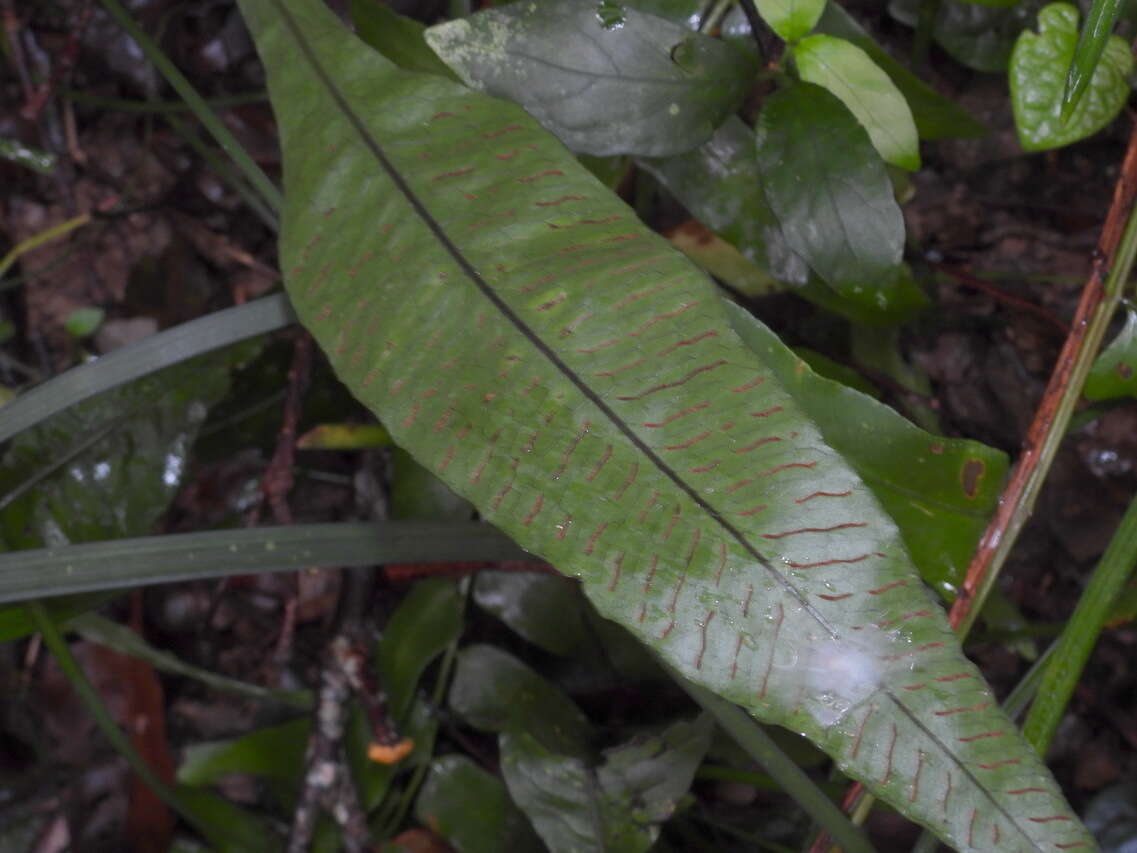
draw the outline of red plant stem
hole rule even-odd
[[[1137,130],[1130,134],[1130,140],[1091,267],[1072,325],[1026,437],[1021,455],[1016,462],[993,517],[980,541],[957,597],[949,613],[950,625],[958,630],[970,624],[976,598],[991,567],[1000,544],[1006,549],[1012,544],[1004,539],[1016,537],[1031,508],[1034,493],[1029,487],[1039,471],[1043,446],[1055,425],[1055,419],[1060,403],[1068,392],[1075,365],[1085,346],[1092,319],[1103,303],[1104,283],[1137,194]]]
[[[1069,334],[1069,327],[1045,308],[1007,292],[993,283],[977,276],[965,268],[949,264],[938,264],[933,268],[944,273],[965,286],[984,292],[994,299],[1011,307],[1034,315],[1064,335]]]

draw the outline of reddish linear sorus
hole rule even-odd
[[[680,379],[669,383],[665,383],[652,387],[633,395],[618,396],[614,399],[624,402],[636,401],[660,391],[681,386],[701,374],[707,373],[727,364],[726,360],[720,360],[710,364],[701,366],[691,371]]]

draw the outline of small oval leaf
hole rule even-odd
[[[912,113],[902,94],[886,73],[860,48],[844,39],[817,33],[804,39],[794,47],[793,55],[801,77],[805,81],[824,87],[839,98],[867,131],[874,146],[884,160],[900,168],[914,171],[920,168],[917,132]]]

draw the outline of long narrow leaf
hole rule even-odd
[[[0,441],[4,441],[50,416],[90,397],[200,354],[285,327],[296,320],[284,294],[274,294],[237,307],[226,309],[186,323],[123,347],[87,364],[74,368],[20,396],[0,409]]]
[[[1094,0],[1082,28],[1071,64],[1066,78],[1063,96],[1061,117],[1064,121],[1072,116],[1091,81],[1117,21],[1122,7],[1122,0]]]
[[[1037,756],[1002,712],[915,572],[893,525],[854,473],[733,331],[711,281],[650,230],[521,109],[436,77],[400,71],[357,40],[317,0],[243,0],[242,6],[265,64],[283,143],[286,197],[281,253],[287,286],[301,315],[352,392],[378,413],[394,438],[526,548],[579,579],[602,614],[622,623],[681,673],[760,717],[804,733],[887,801],[958,847],[1013,851],[1093,845]]]
[[[475,523],[391,522],[299,525],[145,537],[54,548],[34,549],[0,554],[0,603],[81,592],[249,573],[291,571],[314,567],[345,567],[375,565],[387,562],[443,562],[465,560],[506,560],[524,558],[524,553],[491,527]]]
[[[1130,503],[1117,531],[1100,561],[1056,644],[1044,671],[1038,692],[1023,727],[1024,734],[1040,753],[1045,753],[1049,745],[1116,600],[1137,564],[1137,498]]]

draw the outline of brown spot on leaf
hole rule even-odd
[[[965,496],[969,499],[974,499],[978,493],[986,472],[986,464],[980,459],[972,457],[968,459],[961,468],[960,477]]]
[[[1124,362],[1118,362],[1115,367],[1115,370],[1121,379],[1128,380],[1133,376],[1133,367]]]

